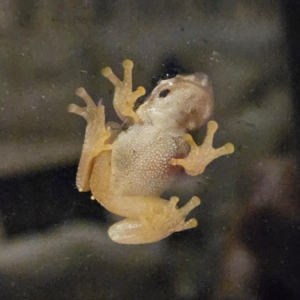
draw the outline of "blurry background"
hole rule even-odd
[[[296,23],[300,10],[296,1],[270,1],[202,0],[195,1],[135,0],[1,0],[0,8],[0,176],[2,227],[2,241],[0,245],[0,299],[247,299],[300,299],[300,257],[300,209],[298,197],[298,131],[300,39]],[[176,234],[156,244],[134,246],[118,245],[108,240],[107,229],[115,219],[97,203],[90,201],[89,193],[81,194],[75,188],[75,177],[84,135],[85,123],[81,118],[67,113],[67,105],[73,102],[82,104],[73,92],[80,86],[84,86],[96,102],[102,100],[107,112],[107,120],[118,120],[111,106],[113,87],[99,72],[108,65],[120,76],[122,72],[121,62],[127,58],[134,60],[134,86],[143,85],[149,93],[160,78],[170,73],[203,71],[213,80],[215,99],[214,119],[218,121],[220,127],[215,140],[216,147],[230,140],[237,148],[234,154],[217,160],[208,167],[204,175],[186,187],[182,198],[198,195],[203,203],[192,214],[200,223],[196,229]],[[195,136],[199,144],[204,133],[201,129]]]

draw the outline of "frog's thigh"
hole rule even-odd
[[[152,242],[154,241],[149,241],[149,233],[147,229],[148,226],[143,221],[127,218],[113,225],[109,228],[108,233],[109,237],[115,242],[125,244],[140,244]]]

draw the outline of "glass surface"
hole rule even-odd
[[[264,1],[202,0],[196,1],[134,0],[59,0],[5,0],[0,2],[0,157],[2,233],[0,248],[0,299],[239,299],[300,299],[299,278],[299,251],[300,209],[298,197],[297,150],[297,112],[295,108],[293,88],[297,79],[289,46],[294,46],[289,24],[292,12],[277,1]],[[108,212],[95,201],[90,201],[90,193],[79,193],[75,186],[75,178],[86,125],[84,120],[67,112],[67,106],[71,103],[83,104],[74,91],[82,85],[96,102],[105,105],[108,121],[118,121],[112,105],[113,87],[101,74],[101,69],[109,65],[120,77],[124,58],[134,61],[133,86],[143,85],[148,95],[160,79],[180,73],[204,72],[212,79],[215,103],[212,118],[220,124],[214,143],[217,148],[230,140],[235,146],[234,154],[220,158],[209,165],[204,174],[183,183],[176,193],[180,197],[182,206],[191,196],[198,195],[203,203],[189,215],[199,220],[198,228],[174,234],[158,243],[140,245],[122,245],[112,242],[107,235],[107,228],[119,219]],[[205,126],[192,135],[200,145],[205,131]],[[175,195],[167,191],[166,197]]]

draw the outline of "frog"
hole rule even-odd
[[[212,114],[214,104],[212,86],[209,78],[205,73],[179,74],[174,77],[161,80],[147,97],[143,103],[136,107],[136,102],[140,97],[145,95],[145,88],[140,86],[133,92],[132,85],[132,72],[134,64],[131,60],[127,59],[122,62],[124,72],[123,80],[119,79],[109,66],[101,70],[102,74],[114,85],[113,106],[122,123],[105,121],[105,105],[95,103],[83,87],[77,88],[76,93],[87,105],[83,107],[71,103],[68,107],[68,112],[76,114],[84,118],[87,122],[84,141],[76,178],[76,186],[81,193],[91,191],[91,198],[96,200],[110,212],[124,218],[109,227],[108,234],[112,241],[123,244],[142,244],[158,242],[174,233],[197,227],[197,220],[193,218],[186,220],[188,214],[200,204],[199,196],[193,196],[183,207],[178,207],[179,198],[175,195],[165,200],[161,195],[179,181],[183,172],[193,177],[202,174],[210,163],[217,158],[234,152],[234,146],[230,142],[219,148],[213,148],[213,140],[218,127],[218,123],[212,120],[208,121]],[[200,127],[207,123],[206,135],[201,146],[197,145],[190,133]]]

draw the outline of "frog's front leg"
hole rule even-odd
[[[218,128],[218,124],[214,121],[209,121],[207,125],[207,133],[203,143],[201,146],[198,146],[193,139],[191,135],[187,134],[183,138],[190,144],[191,150],[189,154],[186,158],[182,159],[177,159],[173,158],[170,162],[171,165],[180,165],[185,168],[186,173],[192,176],[195,176],[203,173],[207,165],[215,159],[221,156],[230,154],[234,152],[234,147],[230,142],[221,147],[216,149],[212,147],[214,135]]]
[[[136,113],[133,108],[136,101],[139,97],[145,95],[145,90],[142,86],[138,87],[136,91],[132,92],[132,76],[133,62],[130,60],[124,60],[123,62],[124,74],[124,78],[122,82],[113,72],[111,68],[107,67],[102,70],[102,75],[109,79],[110,82],[115,86],[115,90],[113,104],[116,111],[121,120],[128,123],[137,123],[141,121],[139,117]]]
[[[105,122],[105,113],[103,105],[96,106],[95,104],[84,88],[78,88],[76,91],[76,95],[83,99],[86,104],[86,107],[80,107],[74,104],[70,104],[68,107],[68,112],[77,114],[81,116],[86,119],[87,123],[84,142],[81,156],[76,179],[76,184],[79,191],[86,191],[90,190],[90,186],[89,182],[91,174],[94,159],[101,151],[110,150],[113,146],[107,142],[111,135],[110,131],[106,129]]]
[[[173,233],[193,228],[197,226],[197,219],[192,219],[185,221],[187,215],[196,207],[200,204],[200,199],[197,197],[192,197],[186,205],[179,209],[177,206],[179,199],[178,197],[172,197],[169,202],[160,198],[158,202],[155,198],[151,200],[156,201],[153,208],[148,211],[147,214],[142,214],[137,218],[133,218],[129,217],[115,224],[110,227],[108,233],[111,239],[116,242],[126,244],[139,244],[155,242],[167,237]],[[144,199],[147,202],[152,199]],[[136,200],[142,200],[141,198]]]

